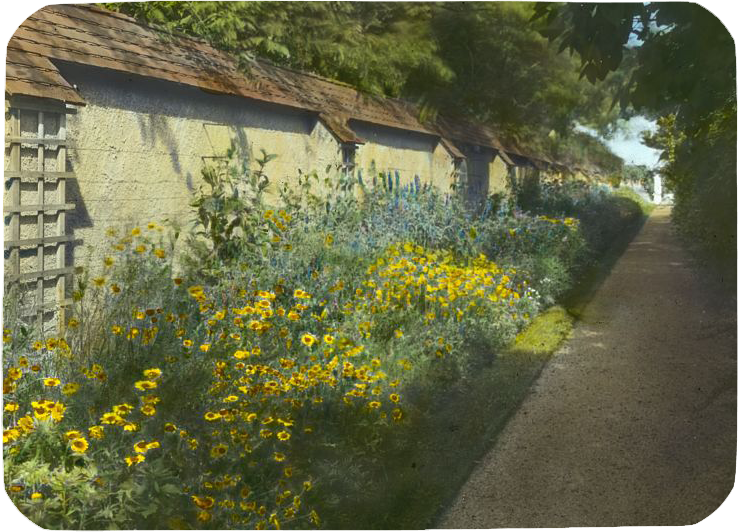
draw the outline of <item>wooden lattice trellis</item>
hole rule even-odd
[[[72,301],[66,298],[67,288],[67,277],[74,272],[73,266],[66,264],[66,243],[71,241],[72,237],[66,233],[66,214],[75,205],[66,201],[66,181],[75,177],[73,173],[67,171],[67,151],[66,126],[67,114],[72,111],[62,103],[28,100],[12,100],[9,108],[10,122],[5,142],[10,147],[8,165],[5,171],[6,201],[4,207],[5,220],[9,227],[10,238],[5,240],[6,256],[10,263],[5,279],[6,284],[36,282],[34,302],[31,313],[43,329],[45,314],[57,312],[57,329],[62,331],[66,322],[65,308]],[[21,113],[35,113],[38,126],[36,137],[23,137],[21,131]],[[35,213],[35,238],[21,238],[22,214]],[[36,249],[36,268],[31,271],[21,271],[21,249]],[[29,146],[36,146],[36,169],[22,168],[21,149]],[[21,188],[23,183],[36,183],[36,203],[22,204]],[[52,113],[58,121],[58,131],[55,137],[48,136],[45,130],[45,119]],[[46,170],[46,150],[52,146],[56,147],[56,169],[51,171]],[[55,296],[50,302],[45,299],[44,283],[45,279],[56,279]],[[45,248],[56,247],[55,267],[49,269],[45,259]],[[56,184],[56,200],[49,204],[45,199],[48,183]],[[56,219],[54,234],[49,234],[45,227],[45,220],[54,215]],[[19,293],[19,298],[30,295],[28,289]]]

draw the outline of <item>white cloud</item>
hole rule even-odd
[[[613,134],[608,138],[602,138],[595,130],[577,124],[576,129],[592,135],[603,141],[614,153],[622,158],[626,164],[643,165],[653,168],[658,167],[661,151],[647,147],[641,140],[642,133],[656,130],[656,123],[638,114],[628,120],[619,120]]]

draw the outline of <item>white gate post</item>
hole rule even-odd
[[[654,199],[654,203],[661,204],[662,200],[662,178],[660,174],[654,174],[653,193]]]

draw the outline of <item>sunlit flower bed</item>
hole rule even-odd
[[[43,337],[21,323],[4,331],[4,447],[6,488],[13,502],[33,521],[49,528],[304,528],[321,526],[326,497],[341,499],[341,494],[326,493],[317,461],[338,457],[345,445],[366,442],[367,452],[409,419],[408,391],[417,386],[436,386],[439,378],[451,379],[467,370],[478,346],[489,351],[503,346],[542,308],[542,297],[528,270],[509,266],[512,256],[563,256],[582,243],[576,218],[517,214],[499,219],[462,219],[450,205],[416,186],[368,199],[359,215],[349,197],[304,210],[296,200],[283,209],[260,207],[249,210],[251,244],[236,248],[225,238],[221,250],[238,249],[236,260],[199,277],[195,270],[174,274],[173,247],[164,243],[162,227],[154,222],[121,235],[110,230],[110,252],[95,273],[79,278],[75,309],[63,337]],[[389,225],[402,235],[420,235],[426,243],[401,238],[393,241],[385,229]],[[506,259],[504,267],[483,253],[488,248]],[[414,221],[423,209],[430,214],[423,226]]]
[[[403,421],[402,384],[413,365],[428,363],[402,356],[405,330],[393,328],[390,341],[381,347],[369,341],[377,324],[396,313],[416,312],[430,332],[438,322],[462,323],[470,315],[483,317],[492,305],[509,308],[512,320],[525,320],[536,299],[527,292],[525,281],[514,284],[511,276],[481,254],[464,265],[456,263],[449,252],[433,252],[408,242],[392,246],[368,268],[361,287],[348,294],[341,281],[330,287],[331,300],[318,300],[305,290],[279,284],[267,290],[240,290],[229,306],[223,306],[200,284],[185,288],[177,278],[171,288],[196,303],[191,315],[161,309],[133,308],[128,319],[109,324],[107,333],[117,348],[135,351],[143,371],[118,375],[120,394],[90,408],[89,397],[104,396],[109,376],[101,363],[79,368],[65,338],[19,342],[6,330],[5,413],[4,447],[6,455],[32,456],[34,446],[47,445],[62,453],[70,463],[120,468],[132,472],[154,461],[186,465],[176,476],[185,482],[170,486],[168,496],[188,495],[191,505],[171,519],[246,528],[285,525],[299,520],[319,525],[318,511],[305,500],[316,479],[292,464],[291,451],[319,430],[323,402],[339,403],[348,415],[384,425]],[[196,412],[178,407],[177,393],[189,393],[167,385],[170,375],[181,372],[183,365],[197,365],[210,382]],[[20,508],[33,508],[62,496],[49,482],[10,477],[10,495]],[[454,355],[450,339],[436,337],[430,359]],[[159,337],[176,338],[180,348],[161,351]],[[106,289],[118,295],[120,282],[109,278]],[[128,244],[134,251],[142,245],[135,234]],[[100,488],[109,490],[101,473]]]

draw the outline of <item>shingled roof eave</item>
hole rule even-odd
[[[460,120],[461,124],[449,130],[438,124],[420,124],[415,106],[403,100],[363,95],[352,87],[323,77],[278,66],[262,60],[256,60],[256,64],[269,67],[258,69],[264,74],[273,68],[280,74],[270,81],[278,94],[263,92],[251,86],[246,76],[239,73],[232,59],[222,52],[216,50],[203,41],[186,36],[176,35],[176,45],[193,56],[202,57],[204,62],[211,65],[228,64],[227,75],[220,71],[221,86],[193,76],[184,68],[178,73],[165,74],[166,68],[154,68],[146,65],[116,64],[113,58],[104,61],[93,61],[84,57],[61,57],[61,51],[52,51],[53,57],[37,54],[42,57],[120,71],[197,87],[212,93],[231,95],[315,113],[326,128],[342,143],[360,144],[364,142],[349,126],[349,120],[353,120],[435,136],[454,159],[463,159],[465,154],[457,147],[456,142],[469,143],[469,136],[452,130],[472,128],[482,135],[472,134],[473,143],[497,151],[507,164],[514,164],[510,154],[532,161],[535,157],[513,147],[504,146],[488,126],[475,123],[465,118]],[[43,13],[49,12],[52,18],[68,17],[82,25],[79,29],[71,21],[65,28],[66,34],[85,31],[99,39],[107,31],[123,35],[116,45],[120,47],[130,46],[146,51],[147,43],[151,44],[150,54],[142,56],[149,64],[167,43],[160,41],[161,30],[125,15],[86,5],[52,5],[40,10],[30,17],[37,26],[45,21]],[[298,83],[316,84],[335,94],[351,94],[357,105],[370,102],[366,112],[357,112],[350,104],[348,113],[324,107],[300,97],[299,87],[290,85],[290,77]],[[69,86],[57,90],[40,85],[32,88],[23,80],[6,79],[6,93],[43,97],[80,105],[84,104],[84,98],[59,75],[60,79]],[[85,28],[95,23],[95,19],[115,21],[97,32]],[[376,116],[376,112],[384,112],[386,116]],[[187,61],[187,57],[182,56],[179,61]],[[282,78],[283,85],[279,85],[278,77]],[[63,38],[61,33],[56,37]]]

